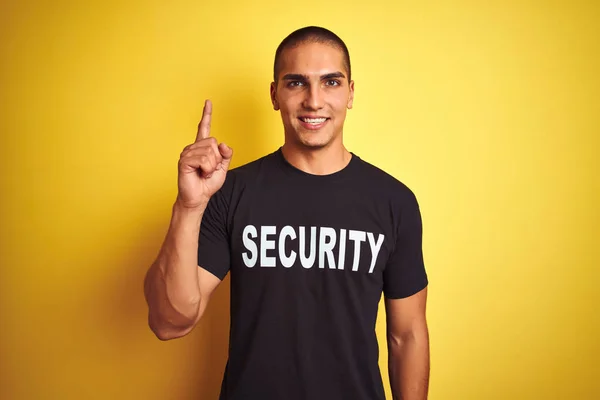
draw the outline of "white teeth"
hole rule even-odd
[[[326,118],[302,118],[301,117],[302,121],[312,124],[319,124],[325,122]]]

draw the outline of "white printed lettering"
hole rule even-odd
[[[384,240],[384,236],[383,234],[379,234],[377,241],[377,243],[375,243],[374,238],[374,234],[370,232],[367,232],[367,235],[371,249],[372,254],[371,265],[370,263],[369,273],[372,273],[375,266],[376,260]]]
[[[261,256],[261,260],[260,267],[276,267],[276,261],[275,257],[267,257],[267,250],[271,250],[275,249],[275,241],[267,239],[268,235],[274,235],[276,232],[276,226],[262,226],[261,229],[260,252]]]
[[[345,228],[340,230],[339,252],[338,269],[342,270],[344,269],[344,265],[346,250],[346,232]]]
[[[285,243],[286,237],[290,237],[292,240],[296,239],[296,234],[294,230],[291,226],[285,226],[281,231],[279,238],[279,256],[281,263],[284,267],[288,268],[292,267],[295,262],[296,258],[296,253],[292,250],[290,257],[286,256],[285,247],[286,249]]]
[[[300,243],[299,249],[301,265],[307,269],[311,268],[314,264],[316,255],[316,227],[311,227],[310,250],[309,256],[306,256],[306,227],[300,227],[299,239]]]
[[[367,253],[361,251],[362,243],[368,241],[371,252],[371,256],[368,273],[373,273],[385,241],[385,235],[357,230],[337,229],[329,227],[304,226],[296,227],[286,225],[279,229],[273,225],[257,227],[253,225],[247,225],[242,231],[242,245],[247,250],[242,252],[242,259],[245,266],[251,268],[257,266],[271,268],[278,266],[289,268],[299,264],[305,269],[311,269],[317,261],[319,269],[332,269],[344,270],[347,249],[349,240],[353,242],[353,257],[351,271],[356,272],[361,268],[367,273]],[[361,254],[365,260],[361,261]]]
[[[319,248],[319,268],[324,268],[324,256],[327,255],[327,259],[328,263],[330,269],[336,269],[334,257],[333,253],[333,249],[336,243],[336,233],[333,228],[325,227],[320,227]]]
[[[360,258],[360,250],[361,242],[364,242],[365,240],[366,233],[363,231],[349,230],[349,240],[354,240],[354,257],[353,262],[352,271],[357,271],[358,269]]]
[[[242,240],[245,247],[250,253],[250,257],[245,251],[242,255],[243,261],[245,265],[249,268],[251,268],[255,266],[258,256],[258,250],[255,242],[250,238],[256,238],[258,234],[256,229],[253,225],[249,225],[244,228],[242,235]]]

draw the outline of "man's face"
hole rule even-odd
[[[293,48],[284,50],[280,59],[280,70],[278,74],[278,81],[271,84],[271,99],[275,110],[280,110],[285,131],[286,143],[309,148],[321,148],[333,143],[342,143],[342,132],[347,110],[352,107],[354,91],[354,81],[348,81],[348,75],[343,60],[343,52],[330,45],[317,43],[305,43]]]

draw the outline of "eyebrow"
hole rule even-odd
[[[309,79],[307,75],[297,74],[287,74],[282,77],[282,80],[289,80],[308,81]],[[345,75],[341,72],[337,71],[339,72],[335,72],[327,74],[321,76],[320,79],[323,80],[338,78],[345,78]]]

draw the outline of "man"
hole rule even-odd
[[[343,145],[343,126],[347,110],[352,107],[354,92],[348,51],[343,41],[329,30],[311,26],[291,33],[276,51],[271,97],[274,109],[280,111],[284,128],[285,143],[276,152],[229,171],[233,150],[210,135],[211,103],[207,100],[195,142],[184,149],[179,160],[178,193],[166,239],[145,280],[145,292],[149,308],[149,326],[162,341],[187,335],[201,319],[213,291],[227,274],[231,273],[231,317],[229,357],[222,385],[220,399],[267,400],[365,400],[385,398],[378,362],[378,347],[375,326],[379,300],[384,293],[387,321],[390,378],[394,399],[421,400],[427,397],[429,370],[429,346],[425,310],[428,279],[423,263],[421,214],[414,194],[402,183],[348,151]]]

